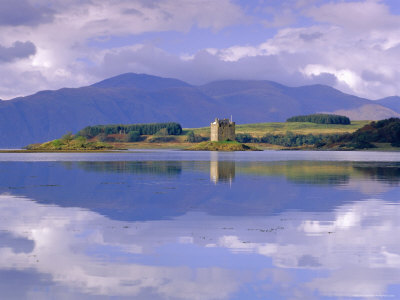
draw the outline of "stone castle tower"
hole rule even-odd
[[[232,120],[226,119],[219,120],[217,117],[214,122],[210,124],[211,128],[211,135],[210,137],[211,141],[222,141],[229,140],[234,141],[235,139],[235,124]]]

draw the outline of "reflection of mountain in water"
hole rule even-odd
[[[41,203],[70,207],[86,208],[118,220],[144,220],[165,219],[184,214],[191,210],[203,211],[213,215],[256,215],[265,216],[288,210],[321,211],[330,211],[341,204],[385,194],[385,200],[398,202],[397,187],[394,183],[399,180],[399,164],[388,165],[374,163],[354,164],[350,162],[263,162],[228,161],[214,160],[210,161],[159,161],[105,162],[14,162],[0,163],[0,192],[29,197]],[[220,183],[235,178],[231,186],[210,183],[210,175],[214,173]]]

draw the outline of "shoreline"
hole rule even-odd
[[[11,150],[0,150],[0,153],[111,153],[120,152],[128,150],[129,149],[113,150],[30,150],[18,149],[15,149]]]
[[[187,151],[198,143],[126,143],[115,145],[118,149],[92,150],[37,150],[15,149],[4,149],[0,150],[0,153],[76,153],[123,153],[130,150],[182,150]],[[400,152],[400,148],[388,146],[384,146],[366,149],[318,149],[310,147],[285,147],[277,145],[257,143],[245,143],[252,147],[257,147],[261,151],[267,150],[284,151],[317,151],[315,152],[323,151],[330,152],[328,151],[350,152],[354,151],[371,152]],[[221,152],[235,152],[233,151],[218,151]],[[211,151],[209,150],[195,150],[198,151]]]

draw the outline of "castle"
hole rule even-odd
[[[217,117],[214,122],[210,124],[211,128],[211,135],[210,137],[211,141],[222,141],[229,140],[234,141],[236,136],[235,135],[235,124],[232,120],[226,119],[219,120]]]

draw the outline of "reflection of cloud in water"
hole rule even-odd
[[[345,184],[340,185],[336,188],[346,190],[356,190],[365,195],[375,195],[384,193],[388,191],[393,188],[393,185],[387,182],[382,181],[378,181],[370,179],[356,179],[350,178],[348,182]]]
[[[145,289],[152,289],[154,293],[160,294],[167,298],[216,299],[225,298],[235,290],[237,285],[237,280],[232,272],[215,267],[193,269],[183,266],[171,267],[149,266],[126,262],[123,257],[127,254],[137,254],[143,251],[141,243],[148,238],[139,235],[141,231],[147,232],[153,230],[157,234],[158,228],[151,228],[146,224],[137,223],[138,229],[123,222],[115,222],[95,213],[74,208],[65,209],[60,207],[39,205],[34,202],[21,198],[16,198],[9,196],[0,196],[0,202],[1,230],[8,232],[15,239],[7,239],[7,244],[1,244],[0,253],[0,269],[9,269],[25,270],[34,269],[41,273],[50,274],[54,282],[82,290],[85,294],[135,296]],[[29,252],[16,251],[13,242],[23,240],[34,243],[33,249]],[[107,253],[111,254],[110,262],[96,256],[101,253]],[[155,246],[158,242],[157,235],[148,240]]]
[[[299,214],[292,216],[296,221],[285,222],[284,231],[273,238],[262,242],[258,241],[243,244],[244,238],[236,236],[222,237],[217,245],[231,248],[235,252],[250,251],[273,258],[274,265],[284,268],[297,268],[318,269],[330,271],[330,275],[314,279],[306,285],[312,289],[319,290],[323,295],[332,296],[353,296],[384,295],[388,286],[394,284],[400,284],[400,242],[396,237],[400,228],[400,207],[396,205],[386,204],[382,201],[376,200],[370,200],[349,205],[345,205],[336,210],[330,218],[326,212],[317,217],[326,220],[315,220],[315,216],[305,214]],[[279,216],[284,217],[285,213]]]
[[[272,217],[246,216],[212,216],[201,213],[190,213],[175,219],[143,222],[130,222],[112,221],[98,214],[80,209],[41,205],[26,199],[3,195],[0,199],[0,229],[7,234],[0,245],[0,268],[24,270],[34,269],[43,274],[49,274],[56,283],[78,289],[87,294],[119,296],[138,295],[148,288],[164,298],[208,299],[219,299],[228,298],[240,288],[244,266],[235,269],[235,261],[247,261],[250,254],[271,259],[275,269],[251,270],[259,273],[255,278],[271,278],[276,283],[266,289],[282,288],[288,293],[288,285],[293,284],[294,273],[310,270],[307,281],[296,283],[297,289],[301,286],[303,296],[315,290],[326,296],[382,295],[390,284],[400,284],[400,242],[396,237],[400,229],[400,206],[373,199],[344,205],[332,212],[317,213],[299,212],[286,212]],[[194,258],[185,266],[181,263],[167,263],[169,253],[164,252],[163,247],[168,245],[180,245],[184,247],[196,247],[197,257],[202,257],[199,262]],[[229,250],[234,258],[229,268],[223,268],[214,262],[211,267],[205,261],[210,250],[221,248]],[[140,263],[141,259],[151,256],[153,264]],[[179,253],[193,249],[180,247]]]

